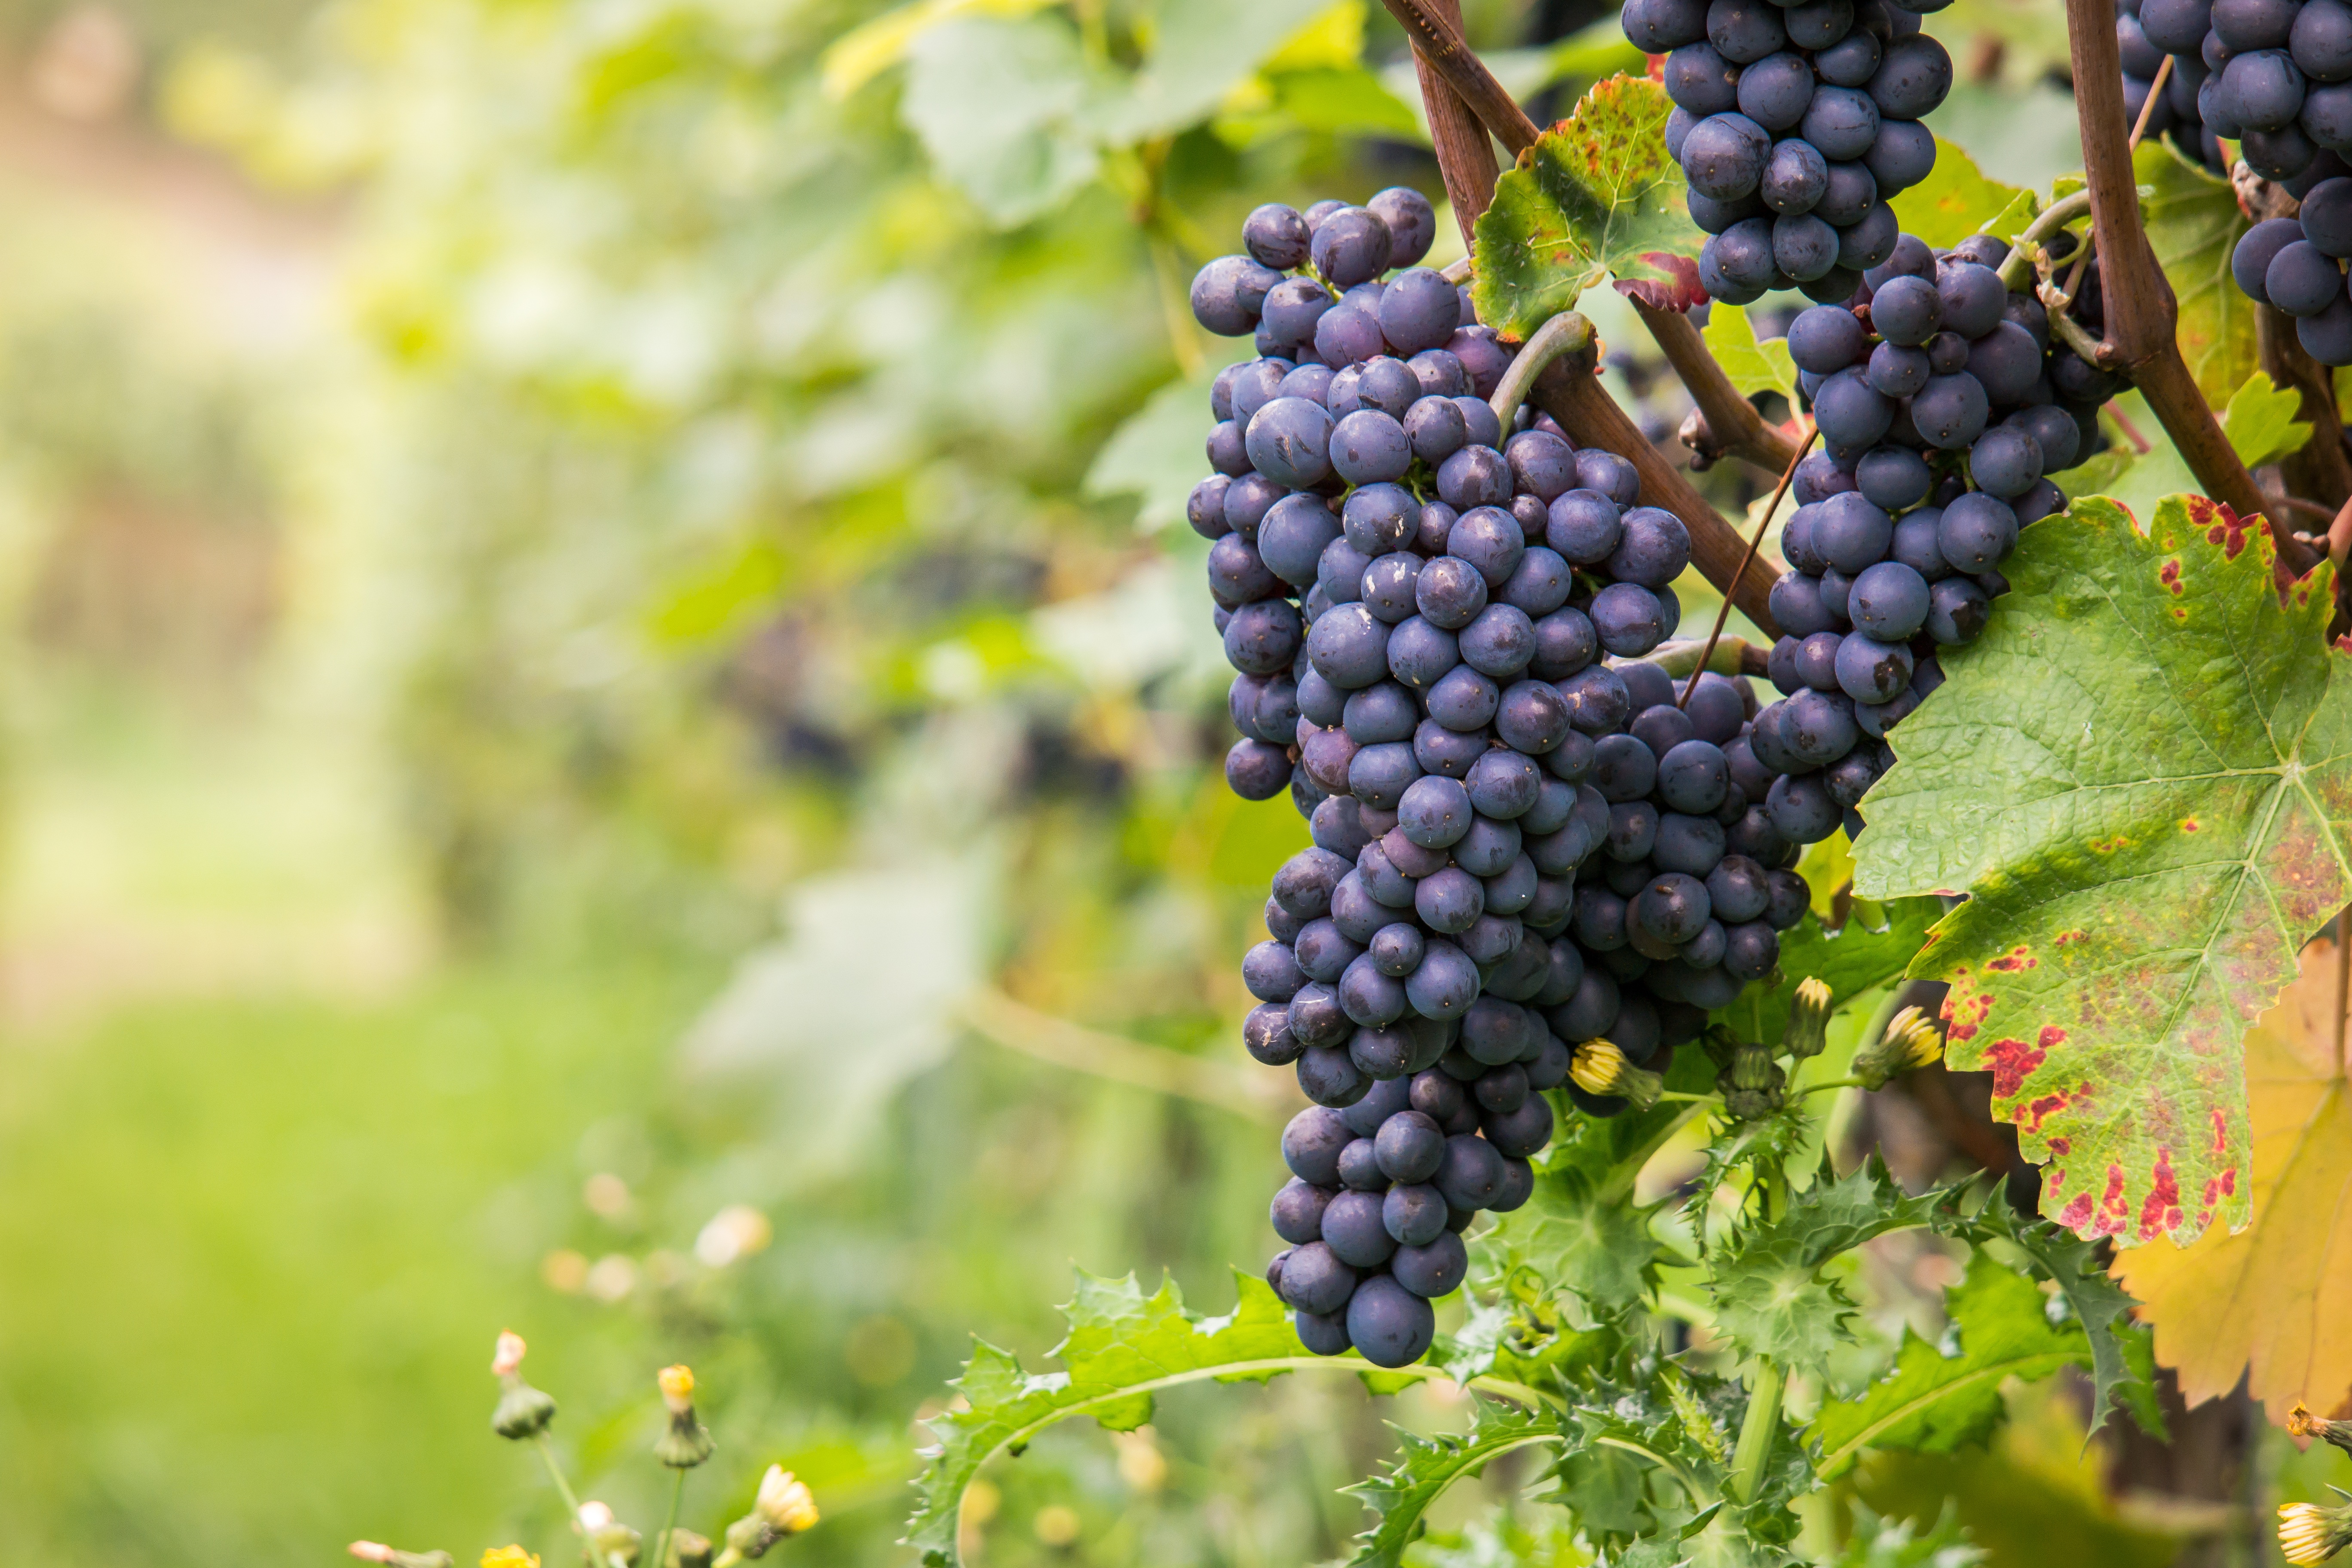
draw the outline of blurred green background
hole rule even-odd
[[[1071,1269],[1170,1271],[1209,1309],[1263,1256],[1284,1090],[1237,1051],[1238,955],[1300,822],[1223,791],[1223,673],[1180,500],[1199,469],[1206,379],[1236,348],[1192,326],[1183,287],[1257,201],[1436,184],[1400,36],[1362,0],[78,0],[0,9],[0,1556],[92,1568],[332,1562],[353,1536],[476,1556],[511,1539],[562,1557],[561,1519],[531,1458],[488,1434],[493,1336],[522,1331],[581,1486],[650,1532],[661,1506],[655,1368],[692,1362],[720,1454],[691,1481],[688,1521],[716,1532],[773,1459],[812,1480],[826,1521],[788,1552],[815,1563],[892,1563],[919,1430],[976,1333],[1039,1359]],[[1283,1564],[1339,1556],[1359,1510],[1331,1490],[1384,1458],[1384,1421],[1458,1423],[1435,1393],[1375,1402],[1347,1379],[1176,1396],[1141,1436],[1057,1431],[989,1481],[966,1517],[980,1561]],[[1938,26],[1969,67],[1943,129],[2011,181],[2043,182],[2074,160],[2046,7],[1965,0]],[[1561,113],[1587,80],[1638,64],[1602,4],[1475,2],[1470,29],[1516,90]],[[2033,1477],[2095,1542],[2126,1542],[2058,1414],[1970,1473],[1991,1499]],[[1516,1478],[1502,1465],[1441,1514],[1427,1562],[1582,1561],[1542,1513],[1476,1522]],[[1608,384],[1666,442],[1684,408],[1654,365],[1612,353]]]

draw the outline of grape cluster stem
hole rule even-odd
[[[1799,465],[1820,434],[1817,428],[1809,430],[1803,442],[1790,453],[1769,501],[1764,508],[1748,542],[1747,549],[1734,573],[1696,666],[1684,686],[1676,705],[1685,710],[1728,619],[1734,593],[1755,558],[1771,521],[1791,486]]]
[[[2240,518],[2269,517],[2273,508],[2221,429],[2176,342],[2179,305],[2145,236],[2126,115],[2115,0],[2066,0],[2070,50],[2094,234],[2099,244],[2106,341],[2094,345],[2094,364],[2127,370],[2207,495],[2229,506]],[[2315,564],[2319,554],[2275,518],[2272,538],[2281,560],[2298,576]],[[2053,315],[2052,329],[2059,330],[2063,317]]]

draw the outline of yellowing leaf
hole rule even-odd
[[[2229,183],[2187,163],[2160,138],[2142,142],[2135,156],[2135,174],[2144,192],[2143,209],[2150,246],[2174,292],[2179,309],[2175,338],[2209,405],[2224,405],[2257,366],[2252,304],[2229,277],[2229,259],[2238,237],[2249,226]]]
[[[2280,387],[2266,372],[2256,372],[2230,399],[2221,423],[2225,434],[2247,468],[2252,468],[2301,449],[2309,438],[2312,426],[2298,418],[2301,398],[2295,391]]]
[[[1286,40],[1264,63],[1262,69],[1269,73],[1316,68],[1347,68],[1358,66],[1361,58],[1366,9],[1364,0],[1339,0]]]
[[[2193,1404],[2229,1392],[2250,1369],[2252,1390],[2276,1421],[2298,1400],[2325,1414],[2352,1404],[2352,1098],[2347,1098],[2337,985],[2337,946],[2323,939],[2304,950],[2299,977],[2246,1036],[2245,1072],[2252,1131],[2252,1225],[2233,1236],[2212,1232],[2190,1247],[2147,1247],[2120,1255],[2114,1270],[2154,1324],[2157,1360],[2178,1371],[2183,1393]]]
[[[830,98],[845,98],[870,80],[902,61],[913,41],[936,26],[964,15],[1019,16],[1042,8],[1049,0],[915,0],[850,30],[827,48],[822,59],[824,89]]]
[[[1964,150],[1937,137],[1936,165],[1925,181],[1898,194],[1890,203],[1905,232],[1914,234],[1931,246],[1948,247],[1974,234],[1986,231],[2007,240],[2023,230],[2037,214],[2033,193],[1987,177]]]
[[[1745,309],[1718,301],[1710,308],[1708,321],[1702,332],[1703,342],[1742,395],[1771,390],[1782,394],[1794,408],[1797,399],[1797,375],[1785,337],[1759,341]]]

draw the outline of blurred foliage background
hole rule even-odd
[[[354,1535],[459,1554],[515,1538],[562,1553],[544,1479],[487,1432],[493,1334],[523,1331],[583,1487],[649,1531],[658,1519],[656,1366],[694,1363],[720,1454],[689,1489],[690,1521],[731,1518],[772,1458],[811,1479],[827,1519],[792,1552],[825,1563],[891,1563],[913,1448],[974,1331],[1034,1360],[1051,1345],[1069,1269],[1170,1271],[1204,1305],[1263,1257],[1283,1095],[1237,1051],[1238,955],[1301,823],[1223,791],[1223,672],[1180,500],[1198,471],[1205,381],[1235,350],[1192,326],[1183,286],[1255,202],[1436,184],[1400,36],[1358,0],[131,0],[0,5],[0,1554],[90,1567],[330,1562]],[[1444,1400],[1300,1380],[1171,1399],[1144,1435],[1057,1432],[975,1496],[966,1543],[983,1562],[1278,1564],[1339,1556],[1358,1510],[1331,1492],[1387,1454],[1383,1422],[1457,1423]],[[1995,1559],[2022,1563],[2062,1524],[2098,1562],[2168,1562],[2171,1537],[2119,1518],[2058,1404],[1960,1476],[1871,1478],[1870,1502],[1932,1519],[1956,1487],[1972,1518],[2041,1499]],[[2011,180],[2045,182],[2074,161],[2049,6],[1963,0],[1938,25],[1971,77],[1939,127]],[[1470,30],[1515,89],[1561,112],[1586,81],[1638,64],[1604,4],[1475,0]],[[1420,1550],[1429,1563],[1582,1562],[1499,1465]],[[1604,300],[1613,389],[1665,443],[1685,408]],[[2326,1451],[2275,1456],[2294,1496],[2326,1479]]]

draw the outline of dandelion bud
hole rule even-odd
[[[691,1410],[696,1384],[691,1369],[683,1364],[676,1364],[661,1369],[657,1375],[657,1384],[667,1407],[674,1415]]]
[[[540,1568],[540,1558],[519,1544],[510,1544],[507,1546],[486,1549],[480,1557],[480,1568]]]
[[[668,1366],[657,1373],[657,1382],[670,1415],[668,1428],[656,1445],[656,1458],[666,1467],[680,1469],[695,1468],[709,1458],[715,1446],[708,1431],[698,1419],[691,1397],[695,1384],[692,1372],[683,1364]]]
[[[1817,976],[1805,978],[1797,987],[1784,1033],[1781,1050],[1801,1060],[1817,1055],[1823,1048],[1832,997],[1831,988]]]
[[[519,1369],[527,1349],[524,1340],[510,1331],[502,1331],[499,1338],[491,1371],[501,1379],[503,1389],[493,1415],[493,1430],[511,1441],[535,1436],[548,1428],[557,1410],[553,1397],[522,1381]]]
[[[1604,1040],[1592,1040],[1580,1045],[1571,1061],[1570,1079],[1588,1093],[1613,1095],[1626,1100],[1636,1110],[1646,1110],[1655,1105],[1664,1088],[1662,1075],[1631,1065],[1613,1043]]]
[[[602,1568],[634,1568],[642,1552],[642,1538],[639,1532],[625,1524],[614,1521],[588,1532],[588,1542],[595,1563]]]
[[[1891,1018],[1881,1037],[1856,1055],[1853,1075],[1865,1089],[1877,1089],[1896,1074],[1922,1068],[1941,1059],[1944,1040],[1937,1025],[1916,1006],[1905,1006]]]
[[[2287,1415],[2286,1426],[2291,1435],[2300,1437],[2316,1437],[2352,1453],[2352,1421],[2334,1420],[2315,1415],[2299,1401]]]
[[[1607,1039],[1592,1039],[1575,1047],[1569,1075],[1575,1086],[1588,1094],[1603,1095],[1613,1093],[1621,1072],[1626,1065],[1620,1048]]]
[[[691,1531],[681,1528],[673,1531],[670,1535],[665,1562],[660,1568],[712,1568],[713,1544],[708,1538]]]
[[[454,1568],[454,1558],[446,1552],[438,1551],[424,1553],[415,1553],[400,1551],[383,1543],[368,1542],[353,1542],[348,1549],[352,1555],[364,1562],[385,1564],[392,1568]]]
[[[2305,1565],[2324,1563],[2352,1542],[2352,1507],[2325,1508],[2309,1502],[2281,1505],[2278,1532],[2282,1551],[2288,1563]],[[2352,1493],[2330,1487],[2341,1496],[2352,1500]]]
[[[1760,1120],[1780,1110],[1785,1101],[1786,1073],[1773,1061],[1770,1049],[1759,1043],[1740,1043],[1733,1051],[1730,1064],[1717,1075],[1717,1090],[1724,1096],[1727,1112],[1738,1120]]]
[[[806,1531],[818,1521],[819,1513],[809,1487],[779,1466],[771,1465],[761,1479],[753,1510],[780,1535],[791,1535]]]

